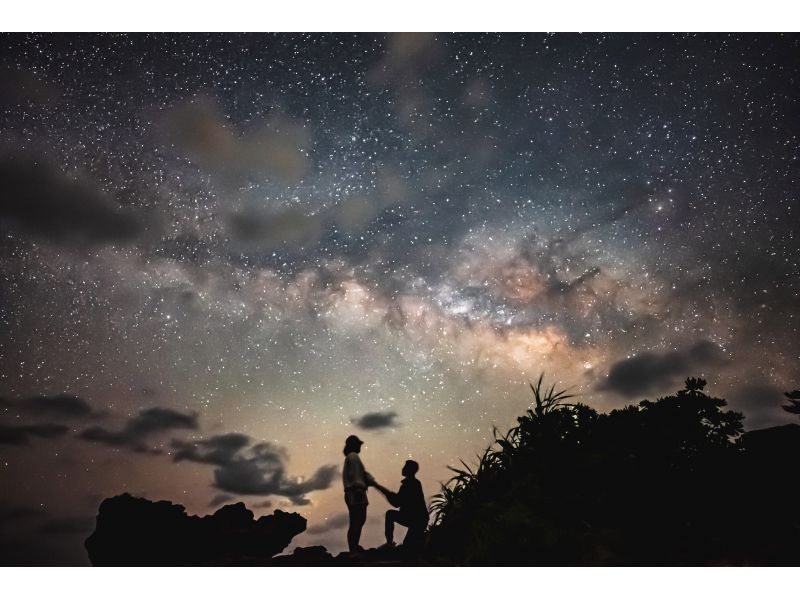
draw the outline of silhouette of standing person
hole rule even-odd
[[[362,529],[366,519],[368,501],[367,496],[367,487],[374,483],[374,479],[365,469],[360,459],[359,455],[363,442],[356,435],[351,435],[346,440],[344,450],[345,459],[343,470],[343,479],[345,500],[349,513],[349,526],[347,534],[348,548],[350,552],[360,552],[364,550],[359,544]]]
[[[415,476],[419,469],[418,463],[412,460],[407,460],[401,472],[403,479],[399,490],[396,494],[377,483],[372,484],[384,495],[391,505],[400,510],[387,510],[385,518],[385,528],[386,546],[393,546],[394,525],[399,524],[409,528],[403,546],[405,547],[418,548],[422,541],[422,536],[427,526],[428,520],[428,511],[421,484]]]

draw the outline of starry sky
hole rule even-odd
[[[123,492],[179,502],[200,515],[240,499],[259,516],[280,508],[307,516],[309,529],[292,543],[344,550],[346,518],[340,479],[343,439],[354,432],[366,441],[361,459],[381,484],[396,488],[404,459],[416,458],[428,497],[449,477],[446,465],[469,460],[531,405],[529,382],[540,376],[601,411],[676,391],[689,374],[708,378],[708,390],[745,414],[748,430],[792,421],[779,405],[800,380],[800,241],[797,230],[800,39],[795,35],[570,35],[462,34],[30,35],[0,34],[0,487],[0,557],[7,563],[89,564],[82,547],[101,499]],[[374,494],[362,544],[380,544],[386,500]]]

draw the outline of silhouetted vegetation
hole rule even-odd
[[[434,522],[429,533],[428,551],[431,559],[469,564],[650,564],[654,565],[745,564],[800,564],[800,513],[792,506],[797,497],[798,477],[791,464],[800,446],[800,427],[794,424],[744,434],[742,413],[726,410],[726,401],[705,394],[706,380],[690,378],[677,394],[601,414],[585,404],[568,402],[573,396],[542,387],[542,378],[532,386],[534,405],[505,436],[495,432],[495,443],[482,454],[474,468],[463,463],[432,503]]]
[[[93,564],[248,564],[294,566],[388,566],[428,564],[521,565],[800,565],[800,511],[796,508],[800,479],[793,464],[800,449],[800,425],[794,424],[744,432],[742,413],[728,410],[725,400],[705,394],[706,380],[690,378],[677,394],[600,414],[586,404],[568,402],[575,397],[543,385],[542,376],[532,389],[534,404],[505,435],[495,431],[495,441],[472,466],[463,462],[431,504],[434,520],[423,542],[332,555],[322,546],[298,548],[290,555],[271,558],[306,528],[304,517],[279,511],[257,520],[241,503],[225,506],[210,517],[187,517],[182,506],[122,496],[103,501],[95,530],[85,543]],[[800,390],[785,394],[792,404],[783,408],[795,414],[800,398]]]
[[[800,390],[795,390],[790,393],[783,393],[789,401],[789,405],[782,406],[787,412],[795,414],[800,415]]]

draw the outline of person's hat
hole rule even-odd
[[[359,439],[356,435],[351,435],[347,437],[346,441],[346,445],[363,445],[364,443],[363,441]]]

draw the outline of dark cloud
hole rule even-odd
[[[262,456],[236,459],[227,465],[216,469],[214,473],[214,485],[220,489],[244,495],[276,495],[285,496],[295,503],[309,492],[326,489],[330,487],[337,470],[336,466],[330,465],[320,467],[309,478],[298,481],[292,480],[287,477],[283,464],[277,462],[273,459]]]
[[[50,534],[63,534],[67,535],[88,533],[92,530],[95,523],[95,517],[66,517],[53,519],[42,525],[38,530]]]
[[[256,509],[264,509],[271,508],[273,505],[272,501],[268,500],[266,500],[253,504],[253,508]]]
[[[23,505],[0,504],[0,523],[11,522],[43,516],[46,512],[41,509]]]
[[[367,73],[367,80],[374,86],[392,92],[395,117],[402,126],[410,130],[415,138],[420,139],[430,135],[435,121],[432,117],[436,103],[426,82],[426,75],[431,75],[431,69],[446,56],[446,47],[433,33],[394,33],[386,35],[384,55]]]
[[[320,467],[313,475],[305,479],[290,478],[286,473],[286,464],[288,455],[285,449],[268,443],[260,443],[250,446],[251,439],[246,434],[230,433],[195,442],[172,440],[173,461],[191,461],[215,466],[213,487],[228,493],[239,495],[277,495],[286,497],[296,505],[309,504],[305,494],[330,487],[337,470],[336,466],[329,465]]]
[[[694,362],[704,365],[722,365],[728,363],[729,359],[723,350],[716,344],[707,340],[700,340],[689,349],[688,358]]]
[[[154,407],[142,411],[136,416],[127,421],[122,430],[114,431],[98,426],[94,426],[85,430],[78,435],[82,439],[111,446],[126,447],[138,452],[144,452],[148,450],[145,441],[157,433],[177,429],[198,429],[197,413],[183,413],[168,408]]]
[[[286,244],[290,246],[316,243],[321,238],[324,231],[324,221],[319,215],[308,214],[300,210],[291,209],[273,212],[254,211],[250,210],[233,214],[229,217],[229,227],[234,239],[241,243],[246,247],[271,248]]]
[[[31,437],[45,438],[50,439],[62,436],[68,432],[69,428],[63,425],[51,423],[34,424],[24,425],[10,425],[0,423],[0,444],[15,445],[24,445],[28,443]]]
[[[399,83],[410,83],[408,79],[419,75],[419,71],[442,58],[444,51],[444,47],[435,34],[426,32],[409,32],[407,33],[393,33],[387,34],[385,42],[385,51],[382,58],[369,74],[372,80],[377,83],[384,83],[394,80]]]
[[[731,407],[744,412],[748,429],[754,429],[771,425],[778,425],[787,421],[786,413],[780,407],[785,403],[786,398],[783,390],[768,382],[763,381],[738,385],[733,388],[729,397]]]
[[[217,507],[226,503],[230,501],[235,498],[232,494],[221,493],[216,495],[215,495],[209,503],[208,507]]]
[[[310,145],[310,133],[304,124],[277,113],[253,123],[245,129],[234,128],[214,97],[203,96],[186,103],[179,104],[166,111],[157,125],[157,136],[215,176],[220,182],[229,187],[237,187],[252,177],[265,178],[274,178],[284,183],[296,183],[310,171],[311,163],[308,152]]]
[[[97,417],[102,415],[93,409],[84,399],[72,395],[62,394],[61,395],[29,397],[20,400],[0,399],[0,405],[37,415],[55,418],[82,418]]]
[[[359,418],[354,418],[350,420],[358,427],[364,430],[374,430],[386,428],[395,428],[398,424],[394,421],[399,415],[393,411],[387,411],[385,412],[375,412],[365,414]]]
[[[310,526],[307,530],[307,533],[313,535],[319,535],[335,529],[341,529],[347,527],[349,524],[349,515],[346,513],[339,513],[328,518],[322,523]]]
[[[251,440],[249,436],[238,433],[229,433],[194,442],[189,442],[176,439],[172,441],[171,445],[174,450],[172,459],[177,462],[184,460],[221,466],[231,462],[241,450],[248,446]]]
[[[325,208],[315,207],[313,212],[294,207],[267,210],[260,206],[256,208],[248,207],[228,215],[228,229],[233,240],[245,251],[255,249],[272,249],[280,247],[295,249],[302,247],[307,249],[322,241],[325,236],[332,233],[349,234],[366,227],[372,223],[387,209],[409,202],[413,194],[399,174],[382,165],[375,176],[374,188],[362,194],[353,194]]]
[[[303,496],[289,496],[289,502],[294,506],[307,506],[312,504],[312,500],[307,497]]]
[[[76,243],[93,245],[98,244],[132,242],[144,231],[143,222],[129,211],[124,211],[100,189],[84,180],[71,178],[52,166],[27,156],[16,156],[0,160],[0,219],[33,235],[62,244]]]
[[[662,354],[645,352],[631,358],[616,362],[610,368],[607,378],[598,383],[596,389],[618,393],[626,397],[642,396],[652,392],[667,389],[675,385],[681,376],[692,373],[698,373],[697,368],[724,365],[728,360],[721,348],[709,341],[703,339],[684,351],[673,351]]]

